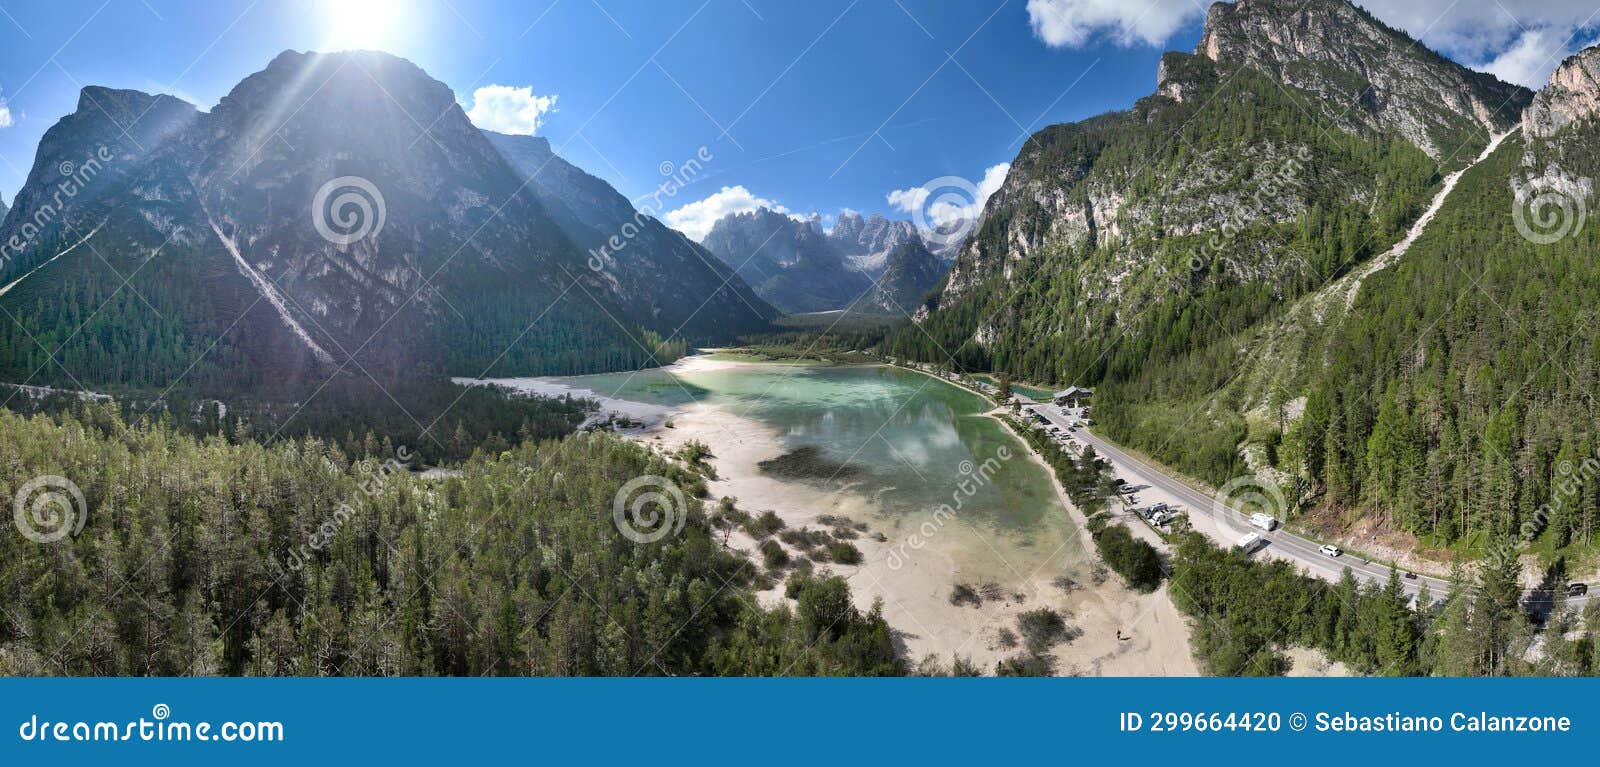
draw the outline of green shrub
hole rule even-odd
[[[770,569],[779,569],[789,564],[790,558],[787,552],[776,541],[768,539],[762,542],[760,549],[765,565]]]
[[[1068,626],[1059,614],[1047,607],[1021,613],[1018,617],[1018,628],[1027,647],[1033,654],[1041,654],[1058,644],[1072,640],[1081,635],[1081,630]]]
[[[826,548],[832,560],[841,564],[852,565],[860,564],[864,559],[858,548],[849,542],[841,541],[836,541],[828,544]]]
[[[745,531],[754,538],[764,539],[783,529],[785,525],[784,521],[772,511],[768,510],[751,519],[744,524]]]
[[[1162,562],[1159,552],[1149,544],[1133,537],[1130,531],[1123,525],[1104,525],[1092,533],[1104,561],[1125,579],[1130,587],[1144,593],[1149,593],[1159,587],[1163,575]]]

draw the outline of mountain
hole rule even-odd
[[[1348,298],[1348,310],[1326,321],[1317,355],[1288,357],[1304,374],[1278,385],[1290,417],[1282,443],[1299,446],[1281,456],[1279,465],[1312,484],[1340,514],[1311,518],[1334,535],[1373,531],[1420,543],[1462,547],[1479,535],[1533,553],[1526,563],[1541,568],[1559,564],[1563,556],[1585,570],[1600,528],[1600,487],[1592,469],[1600,437],[1593,393],[1600,384],[1600,338],[1594,331],[1600,299],[1600,266],[1594,262],[1600,231],[1585,221],[1600,170],[1600,87],[1591,74],[1600,70],[1600,48],[1589,48],[1564,61],[1525,111],[1520,129],[1465,173],[1405,254],[1369,277]],[[1267,399],[1249,387],[1222,396]],[[1266,439],[1246,439],[1246,450]]]
[[[1225,66],[1241,65],[1269,75],[1311,97],[1306,101],[1344,129],[1362,126],[1400,135],[1446,165],[1465,160],[1455,150],[1485,129],[1498,132],[1513,125],[1532,95],[1526,89],[1462,67],[1421,45],[1402,32],[1386,26],[1364,10],[1341,0],[1243,0],[1232,3],[1214,3],[1208,10],[1204,31],[1196,53]]]
[[[948,268],[948,264],[930,251],[919,237],[914,236],[895,248],[885,259],[885,267],[870,290],[850,305],[850,312],[886,315],[899,318],[908,316],[940,281]]]
[[[1110,436],[1219,486],[1244,474],[1279,484],[1308,524],[1350,541],[1452,546],[1478,535],[1527,532],[1549,542],[1545,553],[1592,539],[1600,495],[1592,480],[1551,481],[1600,446],[1590,393],[1600,381],[1594,324],[1600,281],[1592,256],[1600,235],[1582,223],[1600,167],[1596,52],[1568,59],[1538,95],[1456,65],[1341,0],[1245,0],[1211,8],[1197,53],[1163,56],[1157,92],[1124,111],[1044,129],[1027,141],[944,283],[917,313],[921,328],[898,333],[884,345],[890,354],[944,362],[946,348],[966,367],[1002,371],[1035,384],[1096,386],[1096,419]]]
[[[1563,133],[1568,128],[1591,118],[1600,111],[1600,56],[1593,47],[1565,59],[1552,74],[1546,86],[1539,91],[1524,112],[1521,120],[1524,136],[1532,139],[1549,140]]]
[[[0,196],[0,226],[3,226],[5,218],[9,210],[4,201],[3,196]]]
[[[1013,374],[1041,380],[1093,382],[1138,374],[1151,354],[1168,357],[1231,335],[1388,247],[1422,211],[1444,172],[1477,154],[1495,132],[1511,127],[1515,112],[1486,110],[1480,93],[1510,93],[1513,104],[1527,101],[1527,91],[1490,82],[1409,40],[1341,0],[1246,0],[1210,10],[1198,54],[1168,53],[1161,60],[1158,91],[1125,111],[1047,128],[1028,139],[937,294],[917,314],[925,327],[905,335],[909,353],[925,330],[973,367],[1014,366]],[[1419,85],[1455,84],[1464,96],[1452,99],[1417,96]],[[1436,158],[1437,137],[1453,131],[1465,142]],[[1342,52],[1348,41],[1358,41],[1363,55],[1354,59]]]
[[[828,233],[828,238],[845,256],[852,268],[876,280],[887,267],[890,254],[907,243],[920,238],[913,223],[909,221],[894,221],[877,214],[864,217],[855,211],[845,211],[839,215],[834,226]]]
[[[915,309],[948,268],[949,262],[930,251],[912,222],[892,220],[878,214],[865,216],[850,210],[840,214],[832,230],[824,231],[817,216],[802,221],[764,208],[750,213],[730,214],[717,222],[704,242],[707,249],[738,270],[760,295],[789,312],[827,311],[847,308],[853,312],[905,316]]]
[[[0,222],[0,249],[5,250],[0,262],[0,284],[7,276],[33,268],[56,252],[48,251],[38,236],[40,232],[61,227],[63,221],[77,218],[77,212],[114,190],[122,190],[128,180],[167,139],[192,127],[201,115],[193,106],[169,96],[91,86],[81,90],[76,110],[48,129],[42,137],[29,175],[11,204],[18,214]]]
[[[0,378],[58,385],[292,393],[337,373],[387,380],[430,375],[577,373],[638,367],[678,353],[685,339],[717,341],[761,324],[770,310],[739,297],[741,287],[715,266],[659,246],[662,234],[651,227],[650,243],[596,270],[572,234],[576,204],[552,212],[539,193],[558,184],[532,184],[464,114],[450,89],[405,60],[372,51],[323,54],[287,51],[240,83],[207,114],[168,96],[85,87],[77,110],[48,131],[0,243],[19,237],[25,246],[0,269],[0,306],[19,320],[5,327]],[[630,215],[563,163],[561,179],[585,185],[570,198],[593,197],[616,218]]]
[[[755,211],[728,215],[717,221],[703,243],[704,247],[736,271],[764,299],[785,312],[796,313],[841,309],[872,287],[872,280],[864,273],[851,268],[846,256],[823,230],[816,219],[801,221],[763,207]]]
[[[778,313],[716,257],[677,231],[640,212],[614,188],[556,155],[546,138],[483,132],[527,184],[547,213],[573,243],[585,251],[591,269],[596,266],[632,319],[650,327],[664,327],[667,335],[682,333],[691,337],[730,340],[741,334],[764,330]]]

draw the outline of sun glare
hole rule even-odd
[[[406,4],[400,0],[319,0],[316,4],[320,18],[319,24],[322,36],[322,50],[369,49],[381,49],[395,42]]]

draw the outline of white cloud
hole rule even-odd
[[[983,204],[994,193],[1002,186],[1010,167],[1010,163],[1002,163],[990,167],[986,170],[983,178],[978,185],[979,195],[980,195],[979,204]]]
[[[1510,48],[1477,66],[1480,70],[1488,72],[1505,81],[1536,89],[1542,87],[1548,80],[1550,73],[1570,52],[1566,42],[1567,35],[1557,33],[1552,29],[1534,29],[1523,33]]]
[[[487,85],[474,91],[472,107],[466,112],[469,119],[480,128],[515,135],[533,135],[544,122],[547,115],[556,109],[557,95],[540,96],[532,94],[531,86],[518,87],[501,85]]]
[[[961,186],[938,179],[920,186],[890,191],[886,196],[887,203],[896,210],[910,214],[920,227],[943,227],[965,221],[974,221],[980,216],[986,201],[1003,185],[1010,163],[1002,163],[987,168],[977,184],[964,180]]]
[[[14,118],[6,101],[0,97],[0,129],[11,127],[14,123]]]
[[[1117,43],[1124,46],[1142,45],[1160,46],[1185,25],[1202,17],[1207,4],[1186,0],[1155,0],[1149,3],[1130,0],[1028,0],[1027,11],[1034,34],[1051,47],[1076,47],[1090,41],[1091,36],[1106,33]]]
[[[921,208],[930,193],[927,188],[918,186],[906,189],[890,191],[887,196],[887,201],[890,206],[903,212],[911,213]]]
[[[730,214],[753,211],[763,207],[778,213],[790,214],[787,208],[771,200],[755,196],[742,185],[730,187],[723,187],[720,191],[700,200],[689,203],[665,214],[665,222],[697,242],[703,241],[717,221]],[[798,216],[790,216],[799,220],[805,220]]]

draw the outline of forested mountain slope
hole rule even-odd
[[[1097,417],[1112,436],[1216,484],[1256,471],[1280,483],[1305,510],[1344,511],[1308,518],[1336,533],[1352,525],[1422,537],[1438,545],[1481,542],[1473,533],[1524,533],[1551,549],[1588,536],[1599,492],[1593,471],[1573,475],[1595,449],[1593,306],[1599,303],[1591,226],[1545,244],[1520,232],[1552,208],[1529,208],[1541,191],[1557,190],[1586,207],[1596,172],[1594,59],[1581,56],[1564,64],[1518,124],[1528,92],[1464,70],[1342,2],[1250,0],[1211,10],[1198,55],[1170,54],[1163,60],[1160,89],[1129,111],[1047,129],[1028,142],[943,289],[919,315],[923,326],[965,366],[1007,371],[1016,379],[1097,386]],[[1463,176],[1404,255],[1366,264],[1396,243],[1434,197],[1447,173],[1470,164],[1496,135],[1517,130]],[[890,352],[943,361],[915,330],[890,340]]]

